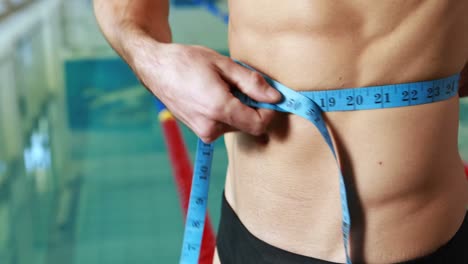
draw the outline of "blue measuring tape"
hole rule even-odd
[[[268,77],[264,76],[268,83],[282,94],[282,99],[279,103],[273,104],[258,102],[254,100],[237,90],[232,93],[242,102],[252,107],[270,109],[295,114],[308,120],[316,126],[332,152],[339,167],[336,151],[333,146],[331,137],[322,115],[323,112],[364,110],[394,108],[424,104],[446,100],[456,95],[458,91],[459,73],[449,77],[437,80],[390,85],[333,90],[297,92]],[[197,148],[196,159],[184,236],[183,245],[180,264],[194,264],[198,263],[205,220],[212,157],[214,153],[213,144],[206,144],[199,139]],[[346,263],[352,264],[348,249],[351,221],[346,187],[342,173],[340,168],[339,175],[340,196],[342,211],[342,228],[344,247],[346,254]],[[244,63],[239,64],[254,71],[256,70]]]

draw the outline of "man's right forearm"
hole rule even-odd
[[[129,62],[131,61],[131,51],[135,49],[139,46],[141,38],[151,38],[157,42],[166,43],[171,42],[171,33],[168,21],[169,9],[169,0],[94,0],[94,8],[97,19],[103,33],[110,44],[123,58]]]

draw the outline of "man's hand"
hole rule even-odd
[[[209,49],[201,47],[171,44],[171,34],[168,21],[169,9],[169,0],[94,0],[95,13],[102,31],[113,48],[127,61],[143,84],[167,106],[170,111],[196,133],[204,142],[210,142],[227,132],[239,130],[254,135],[259,135],[264,133],[274,114],[272,110],[256,109],[244,105],[232,95],[231,89],[238,89],[255,100],[270,103],[277,102],[281,97],[279,93],[267,84],[261,75],[236,64],[232,60]]]
[[[143,84],[166,105],[173,114],[190,128],[205,142],[212,142],[224,133],[239,130],[254,135],[260,135],[265,132],[268,125],[274,115],[274,111],[262,109],[255,109],[243,104],[231,94],[231,89],[238,89],[253,99],[261,102],[274,103],[281,99],[281,95],[266,82],[260,74],[240,66],[227,57],[223,56],[212,50],[202,47],[159,43],[148,37],[143,37],[136,48],[126,50],[132,50],[130,64]]]

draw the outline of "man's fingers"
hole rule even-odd
[[[268,126],[271,122],[277,113],[276,111],[267,109],[258,109],[257,111],[259,114],[261,119],[265,124],[265,128],[266,130]]]
[[[236,98],[232,97],[227,103],[222,114],[221,113],[220,119],[223,122],[244,132],[254,135],[260,135],[265,132],[266,128],[272,117],[270,113],[262,111],[261,113],[257,110],[245,105]]]
[[[222,77],[231,84],[253,99],[261,102],[272,103],[278,102],[281,98],[281,94],[269,85],[260,73],[253,71],[241,66],[229,59],[225,59],[217,65],[221,72]]]
[[[208,127],[204,129],[200,129],[199,132],[200,134],[198,135],[203,142],[207,143],[211,143],[215,141],[216,139],[220,137],[226,133],[238,131],[239,130],[229,125],[219,122],[215,122],[211,127],[211,129],[208,125]]]
[[[224,135],[226,133],[239,131],[240,130],[236,128],[226,124],[219,123],[220,125],[220,130],[219,128],[220,134],[219,136]]]

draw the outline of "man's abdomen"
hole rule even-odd
[[[466,1],[412,1],[387,1],[393,4],[370,1],[348,1],[337,6],[329,1],[257,1],[237,0],[230,3],[231,20],[230,31],[230,44],[232,56],[249,64],[295,90],[321,90],[418,81],[445,77],[461,70],[467,59],[468,39],[466,35],[455,34],[468,26],[463,14],[468,12]],[[429,253],[450,239],[458,228],[465,214],[465,203],[468,189],[463,176],[463,171],[457,148],[458,110],[458,99],[454,98],[443,102],[395,109],[326,113],[325,116],[337,147],[344,174],[352,184],[356,194],[351,205],[353,221],[352,246],[354,256],[372,262],[393,262]],[[273,245],[300,254],[336,261],[344,261],[340,230],[341,218],[338,181],[338,169],[330,151],[313,125],[297,116],[278,114],[265,138],[256,138],[240,133],[227,135],[226,140],[229,156],[229,166],[226,190],[227,198],[242,221],[253,234]]]

